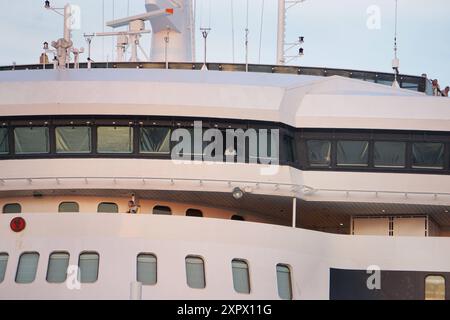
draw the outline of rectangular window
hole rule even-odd
[[[151,254],[143,254],[138,254],[137,261],[137,281],[140,282],[144,285],[155,285],[157,282],[157,259],[155,255]]]
[[[71,127],[67,126],[65,127],[58,127],[55,129],[56,149],[57,153],[91,153],[91,127]]]
[[[74,202],[63,202],[59,205],[58,212],[61,213],[75,213],[79,212],[79,207],[78,203]]]
[[[92,283],[96,282],[98,278],[99,264],[99,257],[98,253],[92,252],[86,252],[79,255],[79,271],[80,273],[79,278],[81,283]]]
[[[31,252],[27,253],[23,253],[20,257],[15,280],[16,283],[25,284],[31,283],[35,280],[38,264],[39,258],[39,254],[36,252]]]
[[[427,276],[425,280],[425,300],[445,300],[446,296],[445,295],[446,285],[445,278],[442,276]]]
[[[413,161],[413,168],[434,169],[444,169],[444,143],[413,143],[412,149]]]
[[[277,278],[278,292],[280,298],[286,300],[291,300],[292,298],[292,289],[291,276],[290,269],[287,265],[279,264],[276,267],[277,274]]]
[[[3,213],[6,214],[14,214],[21,213],[22,209],[21,210],[21,205],[16,203],[12,203],[14,204],[5,204],[2,210]]]
[[[102,202],[104,203],[100,203],[98,206],[97,212],[100,213],[118,213],[119,209],[118,210],[118,205],[115,203],[110,203]]]
[[[0,283],[2,283],[4,279],[6,271],[9,255],[6,253],[0,253]]]
[[[6,128],[0,128],[0,155],[3,154],[7,154],[9,153],[8,134],[8,129]]]
[[[338,141],[337,146],[337,165],[342,166],[368,166],[368,161],[369,141]]]
[[[329,167],[331,164],[331,142],[324,140],[307,140],[308,157],[309,165],[313,167]]]
[[[55,252],[50,255],[48,267],[46,280],[50,283],[62,283],[66,281],[67,275],[67,271],[69,264],[69,254],[65,252]]]
[[[105,126],[103,127],[98,127],[97,132],[97,149],[98,153],[133,153],[133,127],[121,127]]]
[[[147,153],[166,154],[170,153],[170,147],[171,129],[164,127],[141,127],[140,130],[140,153]]]
[[[235,291],[239,293],[249,294],[250,292],[249,270],[247,262],[246,262],[242,260],[234,259],[232,262],[232,266],[233,282]]]
[[[15,149],[15,154],[40,154],[49,152],[49,132],[48,127],[18,127],[14,129]]]
[[[375,142],[374,147],[374,163],[375,167],[388,168],[404,168],[405,166],[406,143],[402,142]]]
[[[193,256],[187,256],[185,260],[186,266],[186,271],[187,283],[189,287],[199,289],[205,288],[205,277],[204,262],[202,258]]]
[[[285,153],[286,159],[287,162],[291,162],[291,163],[295,161],[295,155],[294,140],[292,137],[288,136],[284,136]]]

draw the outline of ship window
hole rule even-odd
[[[67,275],[67,271],[69,264],[69,259],[70,255],[66,252],[54,252],[49,256],[49,261],[46,278],[47,282],[52,283],[62,283],[66,281]]]
[[[9,255],[6,253],[0,253],[0,283],[2,283],[4,279],[6,271]]]
[[[15,154],[25,154],[48,153],[49,151],[49,131],[47,127],[18,127],[14,129],[15,149]]]
[[[23,284],[31,283],[35,280],[38,264],[39,258],[39,254],[36,252],[27,252],[29,253],[24,253],[20,256],[15,282]]]
[[[74,213],[79,212],[79,207],[78,203],[74,202],[62,202],[59,206],[58,212],[63,213]]]
[[[292,137],[288,136],[284,136],[284,140],[286,160],[288,162],[293,162],[295,161],[294,140]]]
[[[368,166],[368,157],[369,141],[338,141],[337,146],[337,165],[342,166]]]
[[[8,129],[6,128],[0,128],[0,154],[7,154],[9,153],[8,140]]]
[[[205,288],[205,277],[204,262],[202,258],[194,256],[187,256],[185,260],[186,266],[186,271],[187,283],[189,287],[199,289]]]
[[[92,252],[86,252],[79,255],[79,271],[80,273],[79,278],[81,283],[91,283],[96,282],[98,278],[99,262],[99,257],[98,253]]]
[[[427,276],[425,280],[425,300],[445,300],[445,287],[446,283],[445,282],[445,278],[442,276],[438,276],[432,275],[434,276]]]
[[[233,215],[231,218],[231,220],[241,221],[245,221],[244,217],[240,215]]]
[[[4,205],[3,210],[2,210],[4,214],[16,214],[21,213],[21,205],[16,203],[12,204],[8,204]]]
[[[280,298],[286,300],[291,300],[292,298],[292,289],[291,276],[290,269],[287,265],[279,264],[276,267],[277,274],[277,278],[278,292]]]
[[[188,209],[186,212],[186,216],[195,217],[203,217],[203,214],[201,210],[195,209]]]
[[[157,282],[157,259],[155,255],[142,253],[137,256],[137,281],[142,283],[144,285],[155,285]]]
[[[235,259],[233,260],[232,261],[232,266],[233,282],[235,291],[239,293],[249,294],[250,292],[249,270],[247,262],[243,260]]]
[[[158,215],[171,215],[172,213],[171,208],[166,206],[155,206],[153,209],[153,214]]]
[[[115,203],[101,202],[98,206],[97,212],[102,213],[117,213],[119,212],[118,205]]]
[[[91,153],[91,127],[58,127],[55,129],[56,147],[56,153]]]
[[[170,153],[170,142],[171,132],[170,128],[160,127],[141,127],[140,130],[140,153],[159,153],[166,154]]]
[[[255,158],[259,159],[259,162],[265,164],[272,164],[279,159],[279,135],[274,133],[275,131],[271,129],[258,129],[257,141],[253,141],[250,137],[248,140],[249,148],[248,152],[250,158]],[[255,151],[251,144],[253,143],[257,143]],[[253,153],[257,150],[257,154]]]
[[[133,149],[133,127],[119,127],[105,126],[103,127],[98,127],[97,135],[98,135],[97,149],[98,153],[132,153]]]
[[[443,169],[444,165],[444,144],[440,143],[413,143],[412,149],[413,161],[413,168],[434,169]]]
[[[315,167],[326,167],[330,166],[331,162],[331,142],[324,140],[307,140],[308,157],[309,165]]]
[[[397,168],[401,168],[405,167],[405,161],[406,143],[402,142],[375,142],[374,147],[374,163],[375,167]]]

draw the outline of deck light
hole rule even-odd
[[[233,197],[237,200],[241,199],[243,197],[244,193],[240,188],[236,187],[237,188],[234,188],[232,193]]]

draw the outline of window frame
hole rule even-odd
[[[62,281],[61,282],[49,281],[49,278],[50,264],[52,256],[56,254],[66,254],[67,256],[67,262],[68,268],[70,265],[70,253],[67,251],[52,251],[49,255],[47,268],[46,277],[46,282],[50,284],[61,284],[67,281],[67,271],[66,269],[65,275],[65,279]]]
[[[191,289],[202,290],[206,289],[207,284],[206,277],[206,263],[204,257],[199,255],[190,255],[192,254],[185,256],[185,268],[186,282],[187,286]],[[202,261],[202,265],[203,283],[203,287],[194,287],[190,285],[188,274],[188,259],[198,259]]]
[[[250,265],[248,261],[248,260],[240,258],[234,258],[231,260],[232,274],[233,288],[235,292],[239,294],[248,295],[252,294],[252,283],[250,273],[251,275],[250,269]],[[248,292],[242,292],[237,290],[235,281],[234,272],[235,269],[234,264],[236,262],[244,263],[246,266],[246,274],[248,282]]]
[[[277,290],[279,298],[283,300],[293,300],[294,293],[293,290],[292,273],[292,269],[291,265],[284,263],[277,263],[275,267],[276,271],[277,283]],[[280,288],[278,278],[278,267],[285,267],[289,272],[289,292],[290,296],[289,299],[284,299],[280,294]]]
[[[100,254],[96,251],[82,251],[78,256],[78,273],[79,271],[78,278],[80,283],[85,285],[88,284],[94,284],[98,282],[99,281],[100,273]],[[97,272],[95,281],[83,282],[81,278],[81,273],[82,275],[81,268],[81,259],[82,255],[86,255],[88,254],[97,255]]]
[[[97,212],[95,213],[110,213],[115,214],[120,212],[120,209],[118,204],[114,202],[100,202],[97,206]],[[99,209],[101,205],[105,205],[103,204],[111,205],[115,205],[117,209],[117,212],[112,212],[100,211]]]
[[[2,208],[2,214],[21,214],[22,212],[22,207],[20,203],[5,203]],[[19,212],[13,212],[11,213],[5,212],[5,208],[8,206],[14,206],[12,205],[17,205],[19,208]]]
[[[23,285],[30,284],[36,281],[36,279],[39,269],[39,267],[40,253],[36,251],[25,251],[20,254],[17,265],[15,277],[15,283],[21,285]],[[33,280],[29,282],[18,282],[19,270],[21,266],[21,262],[24,255],[28,255],[26,254],[32,254],[37,256],[37,259],[35,267]]]
[[[8,252],[0,252],[0,257],[2,256],[6,256],[6,260],[5,267],[3,273],[4,274],[0,274],[0,283],[1,285],[4,281],[7,274],[9,262],[10,257]]]
[[[59,202],[58,209],[58,213],[79,213],[80,211],[80,207],[78,202],[74,201],[64,201],[60,203]],[[77,208],[77,211],[61,211],[61,206],[64,204],[76,204]]]
[[[137,254],[136,259],[136,281],[142,283],[143,286],[154,286],[158,284],[158,259],[156,254],[148,252],[141,252]],[[141,281],[139,281],[139,257],[144,255],[149,256],[151,256],[155,258],[155,282],[151,284],[145,283],[144,283]]]

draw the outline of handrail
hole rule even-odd
[[[250,64],[248,66],[248,72],[274,73],[279,74],[305,75],[320,76],[324,77],[336,75],[344,77],[379,83],[387,85],[391,85],[395,79],[395,75],[392,73],[358,70],[316,67],[292,66]],[[91,69],[167,69],[165,62],[91,62]],[[415,91],[426,92],[427,84],[427,77],[407,75],[402,74],[397,77],[402,88],[410,89]],[[207,63],[208,70],[213,71],[233,71],[246,72],[246,64],[228,63]],[[53,69],[53,64],[48,64],[44,66],[43,64],[31,64],[29,65],[22,65],[0,66],[0,71],[27,70],[32,70]],[[204,63],[188,62],[172,62],[168,64],[168,69],[179,70],[201,70]],[[88,63],[79,63],[80,69],[88,69]],[[73,68],[75,64],[71,63],[68,68]]]
[[[336,189],[316,188],[301,184],[274,182],[254,181],[250,180],[218,179],[205,179],[183,178],[153,177],[102,177],[46,177],[24,178],[0,178],[0,187],[5,185],[8,181],[27,181],[30,185],[33,181],[54,180],[58,185],[63,180],[84,180],[86,184],[91,180],[110,180],[114,182],[121,180],[132,180],[141,181],[144,185],[148,179],[148,181],[157,181],[168,182],[172,184],[176,182],[197,182],[201,187],[206,183],[226,183],[230,188],[239,185],[242,187],[250,187],[259,188],[265,186],[274,187],[275,191],[284,187],[291,188],[290,192],[297,194],[301,192],[303,195],[308,197],[321,192],[334,193],[344,193],[348,196],[353,193],[373,194],[376,198],[382,194],[402,195],[406,198],[411,195],[433,196],[435,201],[440,196],[450,196],[450,193],[436,192],[404,191],[380,190],[367,190],[345,189]]]

